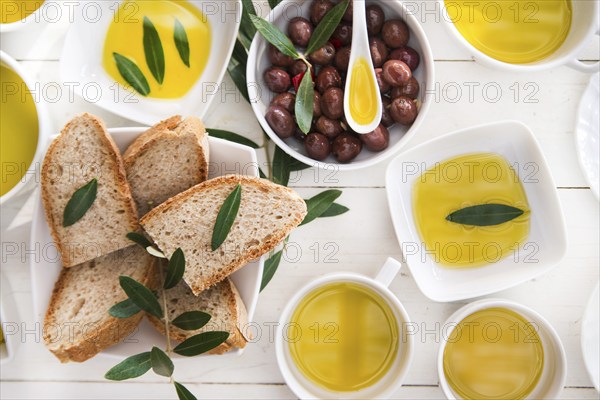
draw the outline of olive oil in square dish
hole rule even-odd
[[[162,99],[173,99],[183,97],[201,76],[207,64],[211,45],[211,30],[208,19],[197,7],[187,1],[157,0],[153,1],[127,0],[120,5],[108,29],[105,40],[103,52],[103,67],[110,77],[123,86],[130,86],[143,96]]]
[[[415,224],[426,249],[440,265],[451,268],[477,267],[496,262],[508,256],[527,239],[530,225],[530,210],[525,191],[518,175],[506,159],[496,153],[474,153],[456,157],[436,164],[416,179],[413,188],[413,208]]]

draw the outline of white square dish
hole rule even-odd
[[[38,250],[38,257],[31,257],[30,267],[32,283],[33,301],[35,320],[43,325],[44,318],[56,280],[62,267],[61,262],[47,225],[41,200],[39,196],[35,206],[32,225],[31,246]],[[209,137],[210,160],[209,167],[209,178],[233,173],[258,177],[258,165],[255,151],[249,147],[216,138]],[[248,264],[230,276],[238,290],[247,310],[248,321],[251,322],[256,309],[262,276],[265,256]],[[153,345],[163,347],[165,339],[144,319],[138,329],[122,342],[101,352],[97,357],[107,356],[115,358],[122,358],[146,351]],[[108,130],[122,153],[135,138],[148,128],[116,128]],[[237,349],[225,355],[241,355],[244,349]],[[174,354],[172,358],[183,358]]]
[[[486,295],[517,285],[549,270],[563,258],[566,252],[566,235],[565,224],[555,185],[544,157],[532,132],[522,123],[514,121],[504,121],[470,128],[445,135],[422,144],[401,154],[390,163],[386,176],[386,183],[389,206],[397,238],[400,243],[405,260],[420,290],[430,299],[441,302],[453,301]],[[520,178],[531,209],[530,230],[527,240],[513,254],[494,263],[475,268],[446,268],[438,264],[426,251],[415,224],[412,202],[412,189],[416,179],[435,164],[460,155],[481,152],[497,153],[506,159]]]
[[[98,2],[86,0],[76,6],[84,10],[91,9],[90,14],[97,15],[92,19],[82,12],[75,12],[73,22],[67,33],[60,60],[60,77],[63,82],[67,82],[77,95],[115,114],[149,126],[172,115],[193,115],[203,118],[216,94],[224,75],[236,40],[241,18],[242,6],[240,0],[215,1],[203,0],[188,0],[192,5],[204,12],[211,29],[210,55],[204,70],[194,85],[183,97],[175,99],[157,99],[140,96],[132,90],[119,85],[107,74],[102,65],[102,56],[106,34],[120,1],[102,1]]]

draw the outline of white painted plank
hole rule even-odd
[[[566,67],[536,74],[493,73],[477,64],[465,62],[436,62],[436,84],[431,88],[434,101],[428,115],[418,133],[406,148],[414,146],[451,131],[481,124],[510,119],[522,121],[532,129],[538,139],[549,164],[558,187],[587,187],[586,182],[580,170],[574,143],[575,118],[580,99],[589,77],[584,74],[574,72]],[[73,116],[84,111],[96,114],[103,118],[109,127],[140,125],[114,115],[76,96],[69,95],[67,86],[60,83],[57,62],[31,62],[22,63],[41,84],[36,93],[51,100],[48,106],[52,119],[53,132],[58,132],[64,123]],[[233,130],[261,144],[264,137],[250,106],[240,97],[230,92],[235,87],[228,76],[207,115],[206,126]],[[384,186],[386,161],[371,168],[348,172],[307,170],[292,174],[291,186]],[[496,101],[496,90],[500,90],[501,94]]]
[[[54,7],[42,16],[38,25],[33,24],[21,31],[10,33],[3,33],[0,48],[20,60],[58,60],[60,56],[65,34],[73,17],[81,17],[86,11],[85,7],[82,2],[71,1],[68,6],[64,6],[59,10]],[[435,60],[470,60],[471,56],[466,50],[453,40],[443,23],[444,17],[439,4],[436,0],[407,0],[402,2],[406,5],[408,12],[413,14],[422,25],[430,44]],[[579,56],[581,60],[599,60],[599,42],[597,36],[591,38]],[[258,13],[265,15],[269,10],[267,1],[254,0]],[[91,18],[95,17],[92,9],[88,11]],[[589,1],[587,0],[573,0],[577,1]]]
[[[173,387],[168,384],[145,384],[127,382],[115,383],[88,383],[24,382],[3,382],[0,388],[0,397],[5,400],[20,399],[34,400],[39,399],[74,400],[118,398],[134,400],[153,400],[176,399]],[[184,382],[185,386],[189,389],[200,399],[230,399],[234,398],[255,399],[292,399],[296,398],[286,385],[280,384],[271,385],[249,384],[197,384]],[[436,386],[402,386],[390,399],[406,399],[419,400],[445,398],[440,388]],[[598,393],[592,388],[572,388],[566,387],[561,394],[560,399],[598,399]]]
[[[273,341],[268,328],[277,322],[282,308],[293,293],[313,278],[327,272],[352,271],[372,276],[389,255],[401,259],[400,249],[395,237],[389,217],[384,189],[360,188],[346,188],[339,202],[349,207],[351,211],[333,220],[320,219],[298,229],[292,234],[288,253],[273,280],[261,295],[255,318],[261,328],[261,334],[256,343],[249,345],[243,356],[233,361],[211,359],[208,365],[200,358],[188,360],[177,370],[177,376],[184,381],[230,383],[283,383],[282,378],[277,368]],[[568,386],[591,386],[581,358],[579,339],[579,322],[589,295],[598,280],[599,272],[598,234],[599,230],[598,204],[588,190],[559,190],[560,198],[564,208],[570,244],[566,258],[552,271],[536,279],[491,296],[516,300],[534,308],[548,319],[558,331],[568,355]],[[405,305],[413,321],[423,327],[416,343],[415,357],[406,381],[410,385],[435,385],[437,381],[435,362],[438,345],[435,334],[436,324],[445,322],[449,315],[466,302],[444,304],[430,302],[420,293],[408,270],[404,269],[390,287]],[[17,380],[102,381],[102,376],[116,361],[96,358],[82,364],[61,365],[43,347],[34,334],[30,333],[24,337],[14,361],[7,367],[3,367],[0,376],[1,380]],[[1,295],[13,298],[20,319],[28,330],[33,330],[31,294],[27,264],[30,256],[24,250],[17,254],[8,256],[2,267],[3,278],[8,280],[10,291]],[[3,246],[13,242],[28,249],[29,224],[30,212],[22,212],[19,217],[6,225],[3,213]],[[319,190],[302,188],[298,190],[305,198],[314,194]],[[150,375],[142,381],[161,381]],[[25,207],[29,211],[32,203],[26,202]]]

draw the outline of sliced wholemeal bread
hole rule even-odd
[[[211,354],[221,354],[235,347],[244,348],[247,342],[243,332],[248,329],[248,320],[245,306],[233,282],[229,279],[226,279],[195,296],[183,280],[175,287],[166,291],[167,295],[167,304],[168,314],[171,321],[184,312],[193,311],[201,311],[211,315],[211,320],[201,329],[189,331],[178,328],[172,324],[169,325],[169,334],[172,340],[181,341],[197,334],[208,331],[227,331],[230,335],[228,340],[209,352]],[[164,321],[160,320],[154,316],[147,314],[148,318],[158,331],[165,335],[165,326]],[[160,300],[162,304],[165,291],[161,291]]]
[[[191,116],[182,121],[180,116],[174,116],[152,127],[137,138],[128,148],[123,156],[128,180],[140,216],[144,215],[151,209],[177,194],[207,179],[208,175],[209,149],[207,133],[200,119]]]
[[[134,245],[71,268],[63,268],[56,283],[45,318],[43,333],[45,345],[61,362],[75,361],[82,362],[94,356],[104,349],[121,341],[133,331],[143,317],[142,311],[129,318],[120,319],[110,316],[108,312],[113,305],[127,298],[119,283],[119,275],[126,275],[131,277],[153,289],[158,285],[157,260],[139,246]]]
[[[145,230],[164,253],[169,257],[178,248],[182,248],[186,261],[184,279],[195,295],[199,295],[202,291],[220,281],[250,261],[271,250],[289,234],[291,230],[301,223],[307,211],[305,201],[291,189],[257,178],[232,175],[208,180],[168,200],[145,215],[140,222]],[[242,185],[240,208],[229,233],[221,246],[213,252],[210,247],[215,221],[222,204],[238,183]]]
[[[64,267],[74,266],[131,245],[125,234],[139,229],[136,209],[126,177],[123,161],[117,147],[99,119],[89,114],[83,114],[69,121],[50,146],[43,161],[41,176],[42,200],[48,224],[53,238],[61,254]],[[80,220],[67,227],[62,226],[65,207],[75,191],[79,189],[94,178],[97,178],[97,195],[94,202]]]

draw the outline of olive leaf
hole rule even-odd
[[[232,59],[242,66],[243,70],[245,71],[247,64],[247,59],[248,57],[247,52],[240,40],[239,39],[235,41],[234,48],[234,49],[232,53]]]
[[[185,263],[186,263],[184,254],[181,248],[177,248],[174,252],[169,260],[168,265],[167,272],[164,284],[164,289],[168,289],[172,288],[178,284],[181,280],[184,274],[185,268]]]
[[[333,189],[324,191],[305,201],[307,206],[307,213],[304,219],[300,225],[304,225],[308,223],[321,216],[334,202],[342,193],[340,190]]]
[[[289,236],[284,239],[284,249],[280,250],[276,252],[271,254],[269,258],[265,261],[261,283],[260,291],[262,291],[272,279],[279,266],[285,247],[289,239]]]
[[[349,208],[337,203],[332,203],[330,207],[322,213],[319,217],[320,218],[337,216],[345,213],[349,211]]]
[[[190,66],[190,50],[188,38],[184,27],[180,21],[176,17],[174,25],[174,39],[177,50],[182,61],[189,69]]]
[[[166,353],[159,348],[154,345],[150,353],[151,357],[151,365],[154,372],[159,375],[163,376],[168,377],[172,376],[174,370],[174,366],[172,361]]]
[[[242,13],[240,26],[239,33],[240,38],[245,47],[248,49],[256,33],[256,29],[253,23],[250,18],[250,15],[256,15],[256,13],[252,0],[242,0]]]
[[[153,24],[148,17],[144,16],[143,21],[143,43],[146,61],[147,64],[153,76],[159,84],[163,83],[165,72],[165,61],[163,47],[158,32]]]
[[[174,348],[173,351],[178,354],[189,357],[198,355],[211,350],[227,340],[229,336],[229,332],[219,331],[209,331],[211,332],[206,332],[195,335],[187,339]]]
[[[282,53],[295,59],[300,58],[300,56],[289,38],[274,25],[268,21],[255,15],[249,14],[250,19],[256,28],[266,40],[278,49]]]
[[[117,318],[128,318],[136,314],[141,311],[140,307],[139,307],[129,298],[125,300],[115,304],[108,311],[110,316]]]
[[[212,251],[218,249],[225,240],[231,228],[239,210],[241,199],[241,195],[242,189],[241,184],[238,184],[225,200],[222,205],[218,213],[213,230],[211,242],[211,247]]]
[[[109,380],[120,381],[141,376],[147,372],[151,367],[151,352],[145,352],[129,357],[113,367],[106,373],[104,377]]]
[[[340,23],[345,12],[348,6],[348,0],[345,0],[338,4],[326,13],[315,29],[313,33],[306,49],[306,54],[309,54],[317,50],[327,43],[333,33]]]
[[[238,134],[229,131],[217,129],[207,128],[206,130],[209,134],[209,136],[218,138],[226,140],[251,147],[251,148],[256,149],[260,147],[259,145],[251,140],[244,137]]]
[[[148,247],[152,246],[152,243],[143,235],[137,232],[130,232],[126,234],[127,238],[132,241],[143,247],[145,249]]]
[[[273,9],[283,0],[268,0],[269,5],[271,9]]]
[[[176,381],[173,381],[179,399],[182,400],[197,400],[197,398],[184,386]]]
[[[145,286],[131,277],[123,275],[119,277],[120,286],[131,300],[141,309],[151,314],[160,319],[163,317],[163,311],[155,295]]]
[[[118,53],[113,52],[113,56],[118,70],[120,74],[127,83],[142,96],[147,96],[150,92],[150,87],[144,75],[137,65],[130,59]]]
[[[498,225],[516,218],[523,214],[525,212],[518,208],[502,204],[481,204],[460,209],[449,214],[445,219],[451,222],[465,225],[480,226],[487,226]]]
[[[95,201],[97,193],[97,179],[94,178],[83,186],[75,191],[65,207],[63,214],[63,227],[71,226],[84,216],[85,214]]]
[[[248,91],[246,84],[246,70],[241,64],[233,65],[230,64],[227,69],[230,76],[236,86],[246,101],[250,102]]]
[[[174,325],[181,329],[186,330],[193,330],[200,329],[210,321],[211,317],[209,314],[199,311],[189,311],[181,314],[172,321],[173,325]]]
[[[308,134],[312,126],[314,99],[314,90],[312,78],[312,75],[309,68],[305,73],[299,86],[295,102],[295,113],[298,126],[303,133]]]

